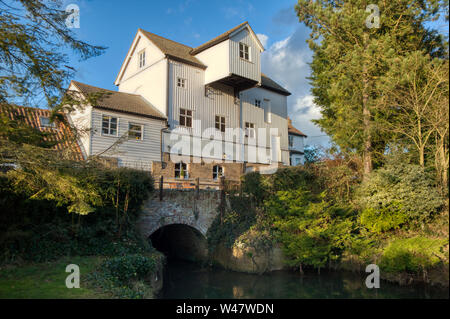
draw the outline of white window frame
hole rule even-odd
[[[215,126],[216,130],[220,131],[221,132],[225,132],[226,128],[226,117],[222,115],[215,115]],[[219,121],[217,121],[217,118],[219,118]],[[216,127],[219,126],[219,128]],[[223,127],[223,131],[222,129]]]
[[[224,176],[224,167],[220,165],[214,165],[213,168],[213,180],[217,180],[221,177]]]
[[[255,99],[254,104],[255,106],[261,108],[261,100],[257,99]]]
[[[119,117],[107,114],[101,114],[101,135],[104,136],[116,137],[118,136],[119,126]],[[112,118],[116,118],[116,134],[111,134],[109,133],[111,130],[111,120]],[[108,133],[105,133],[103,131],[103,118],[105,117],[109,117],[108,124]]]
[[[242,42],[239,42],[239,57],[244,60],[250,62],[251,62],[251,47],[246,44]]]
[[[57,128],[56,125],[56,123],[50,121],[50,118],[45,116],[40,116],[39,118],[40,122],[40,126],[44,128]],[[46,122],[48,123],[43,123]]]
[[[250,122],[245,122],[245,133],[246,137],[250,138],[254,138],[256,137],[255,124]]]
[[[144,125],[139,123],[133,122],[128,122],[128,138],[129,140],[142,141],[144,138]],[[130,126],[132,125],[136,126],[140,126],[140,133],[141,137],[139,139],[133,138],[130,135],[130,131],[135,132],[137,132],[137,130],[131,130]]]
[[[181,172],[183,166],[184,168],[185,174],[184,179],[190,178],[189,177],[188,168],[188,164],[187,164],[183,162],[177,162],[179,163],[175,163],[174,168],[174,177],[177,179],[182,179],[181,176]],[[178,174],[179,176],[177,178],[177,171],[180,174]],[[179,166],[177,169],[177,165]]]
[[[177,87],[181,88],[186,89],[187,83],[187,79],[181,77],[177,77]]]
[[[146,62],[146,52],[144,48],[143,50],[141,50],[138,54],[139,60],[138,58],[139,62],[138,60],[139,69],[141,69],[145,66]]]
[[[186,109],[184,108],[180,108],[179,111],[179,126],[190,128],[194,127],[193,126],[193,110]],[[187,125],[187,119],[190,118],[190,126]],[[184,124],[181,124],[182,120],[181,122],[182,117],[184,117]],[[190,111],[191,115],[186,114]],[[185,113],[183,114],[182,115],[182,110]]]

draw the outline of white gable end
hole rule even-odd
[[[118,85],[118,91],[128,93],[139,94],[153,105],[162,113],[166,115],[167,109],[167,59],[161,50],[139,30],[125,60],[115,84]],[[145,51],[145,59],[143,65],[140,55]]]

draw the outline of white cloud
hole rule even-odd
[[[266,46],[268,42],[269,37],[267,35],[263,34],[257,34],[257,36],[263,46],[266,47]]]
[[[312,53],[305,41],[308,35],[309,30],[299,27],[293,34],[283,39],[272,44],[261,56],[263,72],[269,76],[292,93],[288,98],[288,113],[296,127],[308,136],[305,144],[316,144],[326,146],[330,139],[321,132],[320,128],[311,122],[312,119],[317,119],[321,117],[320,110],[313,102],[313,97],[310,92],[310,86],[307,79],[310,75],[310,69],[308,64],[312,58]]]

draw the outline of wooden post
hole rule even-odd
[[[163,184],[164,180],[162,175],[160,176],[159,191],[159,198],[161,202],[163,199]]]
[[[196,191],[196,199],[199,199],[199,191],[200,183],[200,179],[198,176],[196,179],[196,183],[195,187]]]

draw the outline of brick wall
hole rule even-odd
[[[240,178],[244,173],[246,169],[250,169],[254,171],[258,171],[260,167],[268,167],[264,164],[260,164],[248,163],[244,165],[243,163],[232,163],[220,162],[222,161],[207,163],[209,162],[198,163],[199,159],[195,164],[192,155],[189,160],[186,160],[188,173],[189,173],[189,178],[199,178],[202,180],[213,179],[213,165],[219,165],[223,167],[224,175],[227,180],[240,180]],[[163,157],[165,168],[162,168],[161,162],[153,162],[152,169],[153,177],[163,176],[169,178],[175,178],[175,162],[170,160],[170,154],[164,152]],[[280,163],[280,168],[285,166]]]

